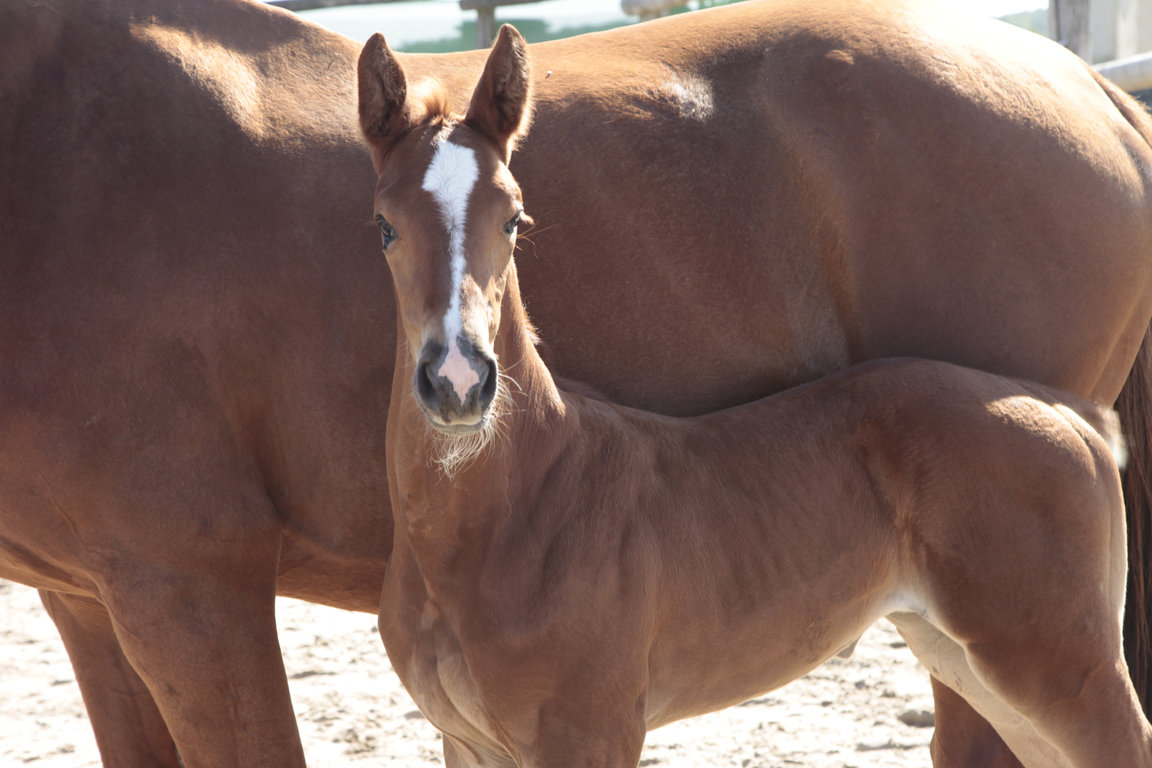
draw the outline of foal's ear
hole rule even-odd
[[[531,81],[525,40],[513,26],[505,24],[501,29],[487,61],[484,71],[471,99],[466,118],[467,122],[493,140],[502,151],[507,163],[518,137],[526,133],[530,121],[531,105]]]
[[[366,139],[373,149],[373,159],[377,163],[386,155],[392,144],[412,126],[412,113],[407,96],[407,83],[403,70],[381,34],[376,32],[366,43],[359,58],[358,68],[359,110],[361,129]]]

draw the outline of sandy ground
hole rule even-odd
[[[785,688],[731,709],[667,726],[649,734],[641,765],[683,768],[865,768],[929,767],[928,745],[933,729],[906,725],[897,718],[904,712],[932,709],[927,676],[890,625],[882,621],[865,635],[850,661],[835,659]],[[421,716],[391,670],[374,626],[374,618],[281,598],[278,607],[280,636],[305,750],[310,766],[406,766],[413,768],[442,765],[437,731]],[[96,768],[100,763],[71,667],[58,637],[32,588],[0,581],[0,767]]]

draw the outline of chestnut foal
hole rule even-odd
[[[443,732],[447,766],[636,766],[647,729],[742,701],[795,679],[847,647],[877,618],[888,615],[933,674],[974,705],[1028,766],[1152,766],[1152,732],[1140,709],[1121,654],[1120,618],[1125,586],[1125,525],[1113,447],[1119,443],[1112,413],[1042,387],[936,362],[895,360],[867,364],[751,404],[702,417],[676,419],[615,406],[559,388],[541,359],[521,300],[512,256],[523,213],[520,192],[506,165],[531,103],[525,47],[515,30],[503,28],[464,118],[453,117],[433,94],[409,98],[402,71],[384,45],[373,52],[393,74],[362,115],[381,173],[374,202],[397,295],[400,329],[387,438],[388,473],[396,525],[395,547],[384,585],[379,629],[395,669],[423,712]]]

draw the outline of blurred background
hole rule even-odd
[[[375,31],[383,31],[393,49],[408,52],[443,52],[488,47],[501,23],[513,23],[530,42],[538,42],[638,23],[654,18],[743,1],[739,0],[384,0],[267,0],[362,43]],[[1061,42],[1127,90],[1138,93],[1152,87],[1152,0],[923,0],[950,5],[967,12],[996,17]]]
[[[321,25],[359,41],[365,41],[374,31],[384,31],[393,49],[410,52],[445,52],[487,46],[501,23],[512,23],[532,43],[622,26],[657,17],[735,3],[743,0],[399,0],[367,2],[363,0],[270,0],[276,5],[295,11]],[[949,4],[977,13],[1001,17],[1042,34],[1048,34],[1049,16],[1048,4],[1035,0],[942,0]],[[1105,0],[1093,0],[1095,5]]]

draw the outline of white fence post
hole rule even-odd
[[[1049,7],[1050,30],[1053,38],[1088,62],[1092,61],[1092,45],[1090,0],[1050,0]]]

